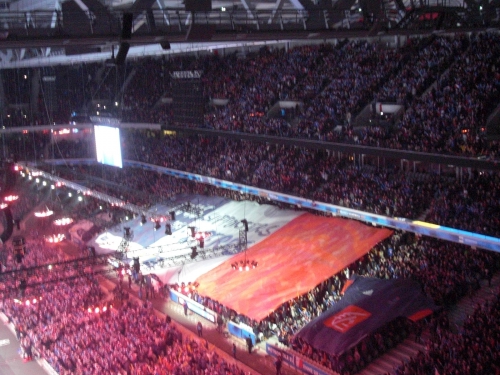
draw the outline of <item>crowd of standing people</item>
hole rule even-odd
[[[225,131],[295,137],[416,151],[498,159],[498,144],[484,139],[485,124],[500,96],[499,35],[491,32],[465,35],[435,36],[414,40],[397,49],[366,41],[351,41],[283,49],[264,48],[245,57],[209,55],[197,58],[143,59],[126,66],[131,79],[122,107],[123,121],[172,123],[172,108],[163,100],[171,95],[170,71],[202,69],[205,94],[209,99],[228,99],[228,104],[209,107],[200,126]],[[161,136],[159,131],[129,130],[123,132],[123,151],[126,158],[164,167],[171,168],[394,217],[423,218],[434,223],[493,236],[500,235],[499,175],[495,172],[470,171],[461,179],[432,173],[412,174],[398,165],[376,166],[374,161],[356,164],[351,155],[334,155],[324,151],[204,136]],[[16,327],[23,347],[31,354],[43,356],[59,374],[99,374],[105,372],[139,374],[196,373],[213,374],[240,374],[244,371],[221,358],[198,339],[184,337],[174,325],[155,317],[150,303],[138,304],[128,301],[103,311],[109,304],[94,275],[74,270],[63,276],[75,278],[75,282],[56,282],[56,277],[33,273],[26,280],[29,286],[16,301],[2,292],[1,309]],[[354,373],[416,328],[396,320],[335,359],[302,342],[292,341],[295,332],[339,301],[343,285],[352,273],[381,278],[410,278],[418,281],[427,295],[444,308],[455,304],[460,298],[475,293],[483,279],[489,279],[500,267],[496,254],[470,249],[462,245],[397,232],[355,263],[302,296],[285,303],[261,323],[238,317],[254,328],[259,338],[277,335],[280,341],[327,367],[343,374]],[[397,369],[398,375],[418,375],[434,371],[450,374],[498,374],[498,294],[492,303],[477,308],[458,334],[451,332],[445,317],[436,314],[430,320],[432,337],[426,344],[428,350]],[[179,193],[223,194],[231,196],[232,192],[135,168],[110,171],[107,178],[132,190],[145,191],[168,199]],[[366,105],[385,101],[403,106],[401,120],[385,127],[366,124],[355,130],[351,121]],[[48,248],[38,239],[29,239],[23,265],[28,267],[60,260],[60,254]],[[113,94],[112,83],[99,84],[104,71],[98,65],[85,67],[85,92],[100,87],[107,98]],[[60,141],[57,157],[88,157],[89,149]],[[269,117],[268,112],[280,100],[298,101],[288,117]],[[199,300],[216,306],[230,318],[239,314],[225,309],[206,295]],[[76,103],[82,94],[68,86],[65,100]],[[1,262],[6,270],[20,267],[8,256]],[[15,215],[22,217],[30,203],[19,204]],[[81,173],[96,174],[92,167],[77,166]],[[140,198],[125,194],[125,200],[149,204]],[[491,328],[489,339],[484,337],[486,327]],[[38,303],[25,304],[32,296]],[[3,255],[13,252],[5,245]],[[18,286],[6,282],[7,290]],[[138,81],[154,83],[139,86]]]

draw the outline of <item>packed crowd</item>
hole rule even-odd
[[[402,104],[406,107],[410,106],[414,98],[418,97],[449,67],[456,55],[463,53],[468,45],[468,40],[463,36],[453,37],[439,37],[432,36],[415,41],[410,39],[404,51],[406,56],[402,59],[401,64],[402,68],[397,70],[377,93],[377,99],[381,102],[389,102]]]
[[[131,133],[130,138],[125,141],[124,156],[131,159],[135,158],[147,163],[236,182],[271,190],[288,193],[316,200],[372,212],[396,216],[411,215],[416,218],[425,209],[425,205],[432,197],[432,177],[427,181],[412,179],[409,175],[399,171],[397,167],[379,171],[368,166],[356,167],[348,157],[337,159],[319,151],[283,146],[268,145],[263,147],[247,142],[238,141],[206,139],[196,143],[197,138],[166,138],[162,140],[141,137],[136,133]],[[110,173],[109,178],[115,181],[124,181],[135,189],[141,191],[149,191],[167,198],[187,189],[183,188],[184,182],[144,170],[127,168],[113,171],[109,167]],[[84,166],[78,166],[81,171],[92,175],[100,172]]]
[[[53,246],[47,246],[44,239],[40,235],[33,233],[32,237],[25,238],[25,249],[22,261],[22,267],[27,268],[34,267],[43,264],[49,264],[54,262],[66,260],[67,256],[57,247]],[[14,248],[10,242],[4,246],[0,253],[2,266],[4,271],[10,271],[19,269],[20,265],[16,260]],[[33,281],[38,282],[36,272],[33,276]],[[10,286],[15,287],[15,285],[8,285]]]
[[[284,49],[265,47],[242,56],[229,53],[223,56],[208,53],[197,57],[149,58],[129,61],[120,73],[101,64],[87,64],[72,68],[53,69],[61,86],[57,90],[58,110],[52,117],[57,120],[65,117],[69,120],[69,108],[100,99],[119,103],[118,115],[126,122],[173,123],[172,111],[176,109],[166,103],[172,94],[171,72],[178,70],[203,70],[202,83],[208,104],[214,99],[228,99],[228,104],[207,107],[204,124],[193,125],[221,130],[267,134],[289,137],[302,137],[339,142],[354,142],[372,146],[496,158],[498,153],[498,143],[487,142],[483,134],[487,117],[495,107],[499,96],[500,75],[497,57],[500,36],[493,33],[478,33],[469,35],[439,36],[410,38],[402,47],[392,48],[368,41],[338,41],[334,44],[307,45]],[[365,125],[352,129],[351,122],[369,102],[374,100],[401,103],[406,107],[401,121],[390,127]],[[30,99],[22,96],[34,73],[23,69],[6,73],[4,81],[13,90],[5,90],[8,94],[7,101],[13,103],[29,103]],[[296,102],[292,117],[270,115],[270,110],[279,100],[291,100]]]
[[[352,274],[382,278],[410,278],[419,282],[427,295],[433,298],[436,303],[444,307],[453,305],[462,297],[475,293],[480,286],[480,280],[491,280],[493,274],[500,270],[500,257],[496,254],[478,250],[472,251],[465,246],[427,238],[416,238],[411,234],[398,232],[371,250],[367,255],[338,274],[325,281],[307,294],[285,304],[273,314],[270,320],[261,322],[257,326],[259,330],[270,330],[279,337],[280,341],[293,347],[321,364],[342,374],[351,374],[357,372],[375,358],[391,348],[411,333],[419,337],[424,323],[410,324],[400,321],[396,321],[369,336],[359,344],[337,357],[318,351],[301,341],[294,341],[293,336],[300,328],[328,309],[341,298],[341,292],[345,282]],[[393,324],[399,326],[398,330],[394,330]]]
[[[500,79],[498,61],[495,56],[498,54],[499,36],[495,34],[479,34],[470,36],[467,49],[456,56],[453,64],[426,93],[414,100],[397,126],[397,132],[392,133],[385,130],[369,128],[360,143],[368,145],[380,145],[391,148],[399,148],[423,152],[434,152],[476,156],[482,155],[494,159],[498,157],[498,143],[486,141],[482,134],[485,130],[487,117],[497,105],[500,94]]]
[[[498,235],[499,227],[496,223],[499,209],[495,182],[499,179],[497,173],[477,172],[464,175],[462,184],[457,183],[456,179],[430,173],[413,177],[411,172],[401,170],[399,164],[381,169],[369,164],[377,161],[367,159],[362,167],[348,157],[338,158],[323,152],[284,146],[265,145],[265,147],[249,142],[221,139],[189,137],[168,137],[160,138],[148,137],[143,133],[135,131],[124,135],[124,157],[157,165],[287,193],[316,200],[385,215],[417,218],[431,206],[427,219],[439,224],[490,235]],[[169,196],[183,190],[181,181],[147,172],[135,170],[139,178],[131,178],[141,184],[137,188]],[[468,190],[470,194],[458,207],[460,215],[451,216],[449,208],[457,190]],[[479,173],[481,177],[480,193],[472,192],[475,180]],[[480,215],[484,212],[492,215]]]
[[[494,236],[499,234],[496,213],[500,210],[495,187],[498,181],[498,173],[473,171],[463,175],[460,183],[453,177],[429,173],[414,173],[400,169],[400,163],[386,165],[382,169],[376,166],[377,160],[366,158],[361,166],[349,157],[336,157],[325,152],[285,146],[268,145],[264,147],[250,142],[202,137],[154,137],[140,131],[124,132],[123,153],[125,158],[156,165],[250,185],[378,214],[396,217],[417,218],[427,210],[426,220],[438,224]],[[81,165],[75,167],[81,175],[106,176],[107,180],[116,182],[121,186],[120,195],[124,194],[125,185],[128,191],[153,192],[148,198],[126,194],[128,198],[141,205],[153,204],[152,197],[159,197],[166,202],[178,193],[203,192],[209,187],[202,185],[193,190],[191,183],[137,168],[114,169],[109,167],[93,168]],[[108,186],[105,190],[111,194],[119,191]],[[70,180],[75,176],[63,174]],[[102,191],[102,186],[92,185]],[[461,204],[453,204],[459,198]]]
[[[486,143],[480,132],[499,97],[498,35],[485,33],[425,39],[392,51],[368,42],[340,42],[336,45],[305,46],[284,50],[266,48],[245,57],[208,55],[200,58],[146,59],[129,63],[123,76],[130,76],[121,107],[124,122],[172,122],[172,109],[160,100],[171,95],[170,71],[202,69],[206,97],[229,99],[229,104],[209,109],[203,126],[222,130],[357,143],[374,146],[497,158],[498,144]],[[288,193],[381,214],[416,218],[429,207],[426,219],[431,222],[490,235],[499,235],[498,174],[475,172],[459,183],[430,175],[423,181],[412,179],[411,174],[389,167],[383,170],[355,165],[348,157],[337,159],[317,151],[223,139],[166,137],[132,131],[124,135],[126,158]],[[94,373],[128,371],[133,374],[183,372],[203,370],[207,373],[241,373],[199,342],[184,338],[175,327],[154,317],[150,306],[127,303],[99,315],[88,313],[87,308],[102,303],[104,295],[92,275],[77,275],[75,283],[48,283],[43,288],[43,299],[38,306],[22,304],[2,298],[2,309],[16,324],[23,346],[46,358],[59,373]],[[341,299],[342,285],[351,273],[385,278],[402,277],[416,279],[436,302],[446,307],[478,288],[480,279],[488,278],[499,269],[497,255],[431,239],[417,239],[397,233],[343,272],[335,275],[307,294],[285,304],[263,322],[246,321],[263,338],[276,333],[280,340],[320,363],[341,373],[353,373],[408,334],[412,329],[398,321],[376,333],[338,358],[331,358],[302,343],[292,342],[293,333]],[[499,297],[490,305],[480,307],[466,322],[460,336],[450,332],[444,319],[433,318],[434,333],[426,351],[398,370],[400,375],[417,375],[430,372],[491,374],[498,370],[498,331],[492,330],[485,341],[484,328],[494,326]],[[116,98],[116,77],[102,66],[91,64],[76,68],[76,76],[67,70],[67,86],[59,97],[59,111],[50,120],[66,119],[68,110],[91,98]],[[234,193],[137,169],[107,171],[109,179],[167,199],[183,192],[230,195]],[[353,130],[350,121],[374,96],[380,101],[394,101],[407,107],[401,122],[391,129],[374,126]],[[38,240],[29,240],[23,264],[29,266],[60,260],[61,255]],[[7,79],[9,102],[29,103],[29,78],[19,69],[16,80]],[[288,118],[267,118],[268,111],[279,100],[296,100],[302,104],[293,109],[292,121]],[[60,141],[56,158],[88,157],[91,149]],[[239,315],[207,297],[199,296],[199,300],[231,319]],[[36,140],[38,146],[27,150],[29,154],[48,148],[48,140]],[[25,124],[28,118],[16,111],[10,121]],[[17,267],[12,256],[1,263],[10,270]],[[44,281],[35,273],[26,281],[34,285]],[[29,287],[25,295],[38,296],[42,290]],[[129,195],[125,198],[141,204],[151,203]],[[29,203],[19,205],[17,216],[22,216]],[[33,121],[44,123],[44,110]],[[112,195],[119,191],[108,186],[105,191]],[[92,173],[92,168],[80,167],[83,173]],[[97,205],[88,205],[89,215]]]
[[[479,251],[466,251],[459,245],[455,245],[436,240],[422,239],[415,239],[408,235],[404,235],[397,233],[386,242],[378,246],[363,259],[319,286],[306,295],[285,304],[272,315],[269,320],[258,322],[247,321],[256,331],[259,337],[267,337],[271,334],[276,334],[282,342],[289,344],[293,335],[299,328],[330,307],[339,299],[344,281],[354,272],[364,275],[386,278],[397,277],[411,277],[422,283],[424,290],[440,304],[449,306],[462,296],[473,291],[479,284],[479,280],[495,272],[498,262],[493,254]],[[355,348],[348,352],[341,358],[327,359],[323,354],[314,352],[312,356],[324,364],[329,363],[330,368],[340,369],[344,372],[353,372],[376,355],[366,341],[367,348]],[[146,178],[155,173],[132,169],[125,181],[146,184],[141,186],[146,189],[151,188],[145,182],[162,185],[167,191],[172,186],[184,192],[200,192],[199,189],[208,189],[212,193],[213,188],[168,177]],[[225,313],[228,319],[238,314],[228,310],[206,297],[201,300],[215,309]],[[391,338],[383,347],[389,348],[399,339]],[[116,178],[123,178],[119,175],[126,172],[116,169]],[[369,340],[377,340],[377,336],[372,336]],[[238,316],[242,321],[246,317]],[[311,351],[303,349],[306,353]]]
[[[437,190],[433,201],[431,202],[430,209],[426,216],[426,220],[443,225],[473,232],[481,233],[493,236],[499,236],[500,218],[500,214],[499,207],[496,203],[500,195],[499,189],[500,183],[498,175],[494,173],[480,172],[474,171],[471,176],[463,181],[459,184],[451,184],[443,185]]]
[[[496,34],[479,34],[468,37],[462,35],[412,40],[399,49],[387,49],[374,43],[353,41],[321,46],[297,47],[288,51],[263,49],[256,55],[251,55],[243,59],[209,57],[210,65],[204,72],[204,80],[207,96],[229,99],[228,104],[208,112],[203,126],[220,130],[237,131],[293,137],[305,137],[340,142],[355,142],[373,146],[468,155],[483,155],[495,158],[498,145],[486,142],[482,134],[487,116],[491,112],[499,94],[498,66],[494,57],[497,52],[488,50],[487,45],[498,45]],[[405,104],[408,109],[400,124],[392,128],[373,126],[364,126],[354,130],[350,127],[352,117],[358,114],[372,98]],[[298,123],[293,124],[283,118],[267,117],[268,111],[277,100],[297,100],[297,108],[294,112]],[[276,73],[276,67],[286,68],[286,75]],[[461,58],[444,74],[457,55]],[[421,140],[422,133],[426,137],[423,147]],[[437,80],[437,86],[425,94]],[[464,96],[464,92],[473,92],[471,96]],[[423,113],[433,114],[421,119]],[[471,111],[471,107],[485,109]],[[342,131],[333,131],[340,126]]]
[[[25,184],[18,184],[15,191],[15,195],[19,198],[9,204],[9,205],[13,218],[15,221],[24,219],[29,212],[40,203],[41,199],[40,194],[31,194],[29,187]],[[6,222],[3,226],[5,227]]]
[[[135,76],[150,80],[155,69],[204,69],[207,78],[225,71],[226,79],[214,80],[215,89],[207,88],[207,92],[214,97],[230,96],[230,102],[244,97],[257,104],[249,109],[246,99],[237,105],[255,114],[250,120],[240,122],[249,126],[266,118],[260,115],[276,97],[293,98],[302,90],[294,90],[304,80],[321,81],[322,93],[313,97],[340,92],[324,90],[336,81],[330,77],[341,76],[347,69],[331,72],[338,64],[331,64],[339,53],[348,61],[365,65],[368,60],[381,61],[382,66],[388,60],[399,61],[398,65],[389,69],[391,77],[383,87],[381,96],[405,98],[404,102],[408,107],[400,127],[405,134],[409,128],[405,124],[413,124],[409,143],[433,145],[433,141],[426,142],[427,135],[413,132],[422,130],[415,118],[408,122],[411,113],[426,117],[431,122],[444,116],[452,122],[440,131],[439,136],[447,146],[438,146],[441,150],[459,147],[463,153],[471,149],[464,145],[471,142],[493,157],[496,153],[496,145],[488,144],[469,126],[466,130],[458,121],[465,121],[471,124],[478,123],[474,116],[483,116],[490,111],[498,94],[497,68],[494,59],[497,35],[487,33],[469,36],[436,37],[402,48],[397,57],[388,59],[386,52],[366,42],[342,42],[335,46],[298,47],[286,52],[265,50],[241,60],[235,56],[223,57],[213,56],[175,61],[147,60],[147,69],[141,69],[139,62]],[[349,166],[348,162],[323,159],[314,169],[311,162],[321,153],[279,146],[259,147],[248,142],[218,139],[215,144],[208,138],[186,138],[172,137],[161,139],[158,134],[147,135],[131,131],[125,138],[125,157],[132,159],[284,192],[306,196],[313,199],[393,216],[417,216],[427,208],[422,206],[434,198],[428,219],[440,224],[497,236],[496,214],[498,204],[495,192],[476,196],[476,202],[464,198],[458,208],[460,215],[450,215],[450,204],[457,186],[430,175],[428,182],[415,185],[408,173],[388,169],[382,180],[365,167]],[[380,127],[369,127],[365,133],[356,135],[358,143],[383,145],[385,141],[401,143],[390,147],[400,148],[403,142],[408,145],[408,137],[394,136]],[[289,68],[290,73],[275,91],[265,90],[261,85],[278,79],[276,70],[254,68],[269,65],[278,56],[282,67]],[[70,142],[57,144],[59,157],[88,157],[90,148],[76,147]],[[456,54],[461,56],[450,68],[449,73],[440,76],[437,85],[420,97],[427,75],[434,77],[449,64],[450,57]],[[294,129],[282,119],[272,119],[272,126],[265,131],[285,135]],[[438,114],[415,106],[435,100],[443,108]],[[220,110],[238,123],[239,115],[231,114],[232,103]],[[156,192],[170,194],[161,183],[151,184]],[[494,186],[497,179],[496,174],[487,174],[486,181]],[[415,65],[420,67],[421,74],[417,80],[411,73]],[[244,61],[252,61],[250,75],[245,73]],[[450,129],[456,133],[450,141],[444,141]],[[289,165],[292,158],[305,160],[297,165]],[[272,78],[254,79],[259,73]],[[365,83],[361,78],[355,87],[364,87]],[[308,111],[299,110],[299,116],[307,116]],[[425,145],[419,151],[433,151]],[[414,50],[419,52],[417,60],[410,59],[415,55]],[[226,64],[239,69],[225,69]],[[454,193],[448,197],[443,196],[447,191]],[[470,65],[481,67],[471,71]],[[437,127],[429,126],[428,130],[434,131]],[[155,177],[152,181],[160,181],[162,177]],[[464,181],[463,185],[471,185],[471,181]],[[430,197],[434,190],[439,196]],[[459,82],[456,76],[465,78]],[[375,138],[368,133],[376,132]],[[390,82],[403,82],[396,85]],[[246,85],[252,88],[246,91]]]
[[[295,130],[296,136],[331,141],[336,139],[338,133],[333,131],[338,126],[344,126],[347,134],[352,134],[352,130],[347,120],[348,115],[357,114],[369,103],[372,98],[374,90],[386,80],[392,71],[396,69],[400,62],[402,57],[401,51],[397,50],[386,49],[376,44],[365,42],[349,42],[328,57],[328,61],[322,66],[323,74],[329,81],[321,91],[317,93],[314,99],[304,103],[304,108],[299,116],[300,120]]]
[[[95,148],[93,134],[89,134],[88,137],[77,140],[70,140],[62,139],[46,145],[44,148],[45,151],[42,159],[68,159],[89,158],[93,158],[95,154]]]
[[[480,287],[480,280],[491,280],[492,276],[500,269],[500,258],[498,254],[477,250],[471,250],[466,246],[429,238],[418,238],[409,233],[397,232],[392,236],[376,246],[365,256],[338,274],[331,277],[306,294],[285,303],[261,322],[256,322],[231,310],[206,296],[201,296],[194,292],[192,298],[220,314],[226,319],[241,321],[252,327],[257,337],[262,340],[275,335],[284,344],[291,347],[322,365],[341,374],[352,374],[358,372],[376,358],[412,334],[419,338],[426,322],[409,323],[404,320],[396,320],[374,332],[354,347],[347,350],[338,357],[315,349],[302,340],[295,340],[293,335],[305,325],[333,306],[341,298],[344,285],[352,274],[386,279],[395,278],[409,278],[421,283],[424,292],[439,305],[445,307],[451,306],[464,296],[473,295]]]
[[[14,326],[25,357],[41,356],[60,374],[94,374],[111,373],[146,374],[201,373],[214,375],[227,373],[241,375],[246,373],[233,363],[229,363],[203,341],[183,336],[174,324],[159,318],[153,311],[150,302],[138,304],[129,301],[123,304],[115,304],[102,289],[92,272],[80,273],[67,269],[53,269],[58,278],[53,279],[46,273],[31,272],[26,281],[26,288],[17,296],[14,292],[17,287],[6,282],[1,290],[0,308]],[[22,265],[30,268],[58,260],[62,253],[43,245],[42,241],[30,239],[27,244],[28,250]]]
[[[205,125],[216,129],[288,136],[297,136],[413,150],[497,157],[497,145],[486,144],[479,132],[499,95],[498,36],[491,34],[436,38],[429,44],[423,42],[404,50],[386,51],[366,42],[347,42],[334,46],[300,47],[287,52],[264,50],[245,59],[209,57],[178,65],[184,68],[204,68],[207,94],[214,98],[229,98],[228,105],[207,114]],[[249,142],[201,137],[160,137],[156,134],[133,131],[124,134],[125,156],[130,159],[242,183],[381,214],[417,218],[430,207],[426,217],[431,222],[495,236],[499,234],[498,174],[474,172],[461,183],[430,175],[424,180],[411,179],[411,174],[389,167],[381,169],[355,165],[349,158],[333,158],[322,152],[283,146],[256,145]],[[413,278],[421,283],[425,292],[441,305],[448,306],[479,286],[479,281],[498,270],[498,259],[487,252],[464,250],[462,246],[429,239],[412,239],[398,234],[373,250],[363,259],[295,301],[289,301],[264,322],[246,321],[264,337],[276,333],[282,342],[289,344],[295,331],[338,301],[343,283],[351,272],[385,278],[400,277]],[[163,338],[148,347],[138,345],[134,357],[126,346],[107,360],[102,359],[105,345],[81,336],[80,327],[96,332],[106,324],[120,327],[129,321],[120,309],[114,309],[96,319],[79,310],[74,316],[74,323],[67,332],[45,332],[38,337],[24,328],[26,344],[45,356],[60,373],[118,371],[124,364],[137,373],[153,373],[167,366],[212,366],[210,355],[200,354],[201,344],[181,341],[167,345],[170,328],[150,317],[148,307],[125,304],[124,308],[150,320],[145,330],[159,330]],[[463,336],[457,336],[440,327],[428,351],[400,369],[401,374],[419,374],[422,368],[450,373],[463,373],[465,365],[475,373],[489,373],[496,358],[491,343],[477,342],[478,322],[490,322],[483,312],[489,308],[483,306],[465,327]],[[150,191],[167,199],[181,192],[232,194],[214,188],[137,169],[110,171],[111,179],[137,190]],[[361,133],[351,130],[349,121],[370,99],[376,87],[382,87],[377,98],[397,101],[408,107],[401,122],[393,130],[378,127],[366,128]],[[379,340],[395,343],[397,338],[375,334],[340,358],[330,358],[301,343],[297,349],[328,367],[344,373],[355,372],[389,344]],[[170,115],[153,110],[169,86],[160,80],[150,87],[132,84],[124,103],[124,117],[134,121],[162,121]],[[294,128],[284,119],[267,119],[264,114],[279,99],[303,100],[305,106],[294,111],[299,121]],[[159,61],[150,60],[134,72],[136,78],[153,82]],[[79,157],[81,150],[62,143],[62,155]],[[87,343],[88,351],[74,357],[73,350],[81,342]],[[470,347],[486,350],[486,354],[471,360]],[[237,315],[207,298],[201,299],[231,316]],[[162,73],[164,78],[172,67],[163,62]],[[15,305],[8,307],[17,313],[28,306]],[[82,290],[96,296],[96,301],[102,297],[97,291]],[[340,133],[332,132],[338,124],[346,128]],[[449,360],[464,355],[468,362]],[[137,327],[132,335],[148,334]],[[80,167],[83,173],[92,173],[92,168]],[[436,79],[438,84],[422,95]],[[27,262],[47,261],[28,257]],[[397,326],[400,331],[407,332],[409,327]],[[94,298],[82,297],[87,305]],[[450,58],[458,58],[450,68]],[[223,79],[209,79],[219,74]],[[280,71],[290,72],[284,78]]]
[[[419,352],[414,358],[398,367],[395,372],[396,375],[421,375],[431,373],[457,375],[462,374],[495,375],[500,373],[499,343],[500,333],[498,322],[500,318],[500,291],[497,291],[492,301],[487,301],[483,304],[477,304],[474,313],[467,318],[459,332],[455,333],[450,329],[449,322],[444,317],[438,317],[432,320],[430,326],[431,337],[425,344],[427,350]]]
[[[416,280],[422,285],[423,291],[441,306],[451,306],[464,296],[473,294],[480,286],[480,280],[489,279],[500,268],[499,258],[496,253],[479,250],[472,250],[467,246],[426,237],[416,238],[408,234],[402,236],[397,234],[384,243],[377,245],[373,251],[369,253],[368,258],[357,272],[363,275],[385,278],[410,278]]]

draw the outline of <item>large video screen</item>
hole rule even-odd
[[[96,148],[96,157],[98,162],[103,164],[122,168],[122,160],[120,136],[120,132],[119,128],[99,125],[95,125],[94,129]]]

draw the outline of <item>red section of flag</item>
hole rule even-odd
[[[337,331],[341,333],[345,333],[358,324],[369,318],[373,314],[359,307],[354,305],[350,305],[336,314],[330,317],[323,322],[325,326],[332,328]]]

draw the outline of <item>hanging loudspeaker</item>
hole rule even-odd
[[[131,39],[132,34],[133,14],[131,13],[125,13],[123,14],[122,27],[122,31],[121,38],[124,39]]]
[[[124,63],[130,47],[130,44],[126,42],[124,42],[120,44],[120,47],[116,57],[116,65],[123,65]]]

